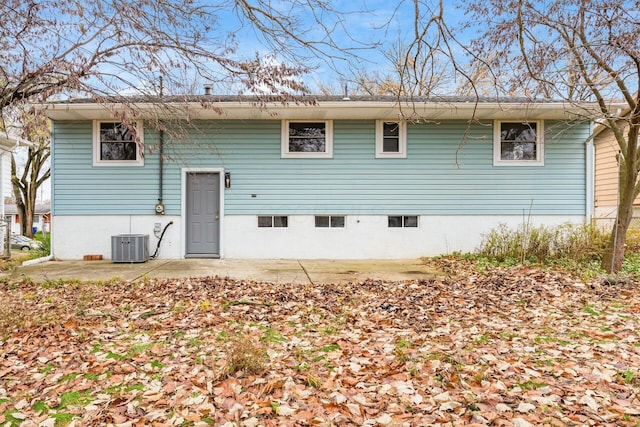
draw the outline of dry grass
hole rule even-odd
[[[11,270],[15,267],[21,265],[25,261],[29,259],[31,255],[27,252],[17,251],[12,251],[10,259],[0,259],[0,271],[7,271]]]
[[[0,304],[0,341],[4,340],[11,334],[23,333],[26,329],[33,326],[53,328],[60,325],[63,320],[69,313],[73,313],[76,321],[86,317],[88,312],[101,292],[101,285],[93,283],[81,283],[74,281],[53,281],[36,284],[27,280],[20,282],[7,281],[0,284],[8,297],[15,295],[20,297],[9,304]],[[47,310],[34,310],[34,306],[46,306]]]
[[[230,339],[226,344],[225,351],[227,358],[223,374],[223,376],[230,376],[236,374],[245,374],[256,375],[264,373],[268,369],[269,358],[264,347],[261,345],[253,343],[248,337],[243,336],[239,336]]]
[[[634,220],[634,223],[632,223],[632,227],[628,230],[627,235],[627,250],[635,252],[640,252],[640,220]]]
[[[501,224],[484,235],[480,247],[476,250],[476,255],[493,259],[503,262],[508,260],[544,263],[562,259],[570,259],[580,262],[586,262],[597,260],[606,246],[608,236],[594,227],[567,223],[555,227],[541,226],[531,226],[527,224],[521,224],[515,227],[510,227],[505,224]]]
[[[4,340],[9,334],[20,331],[25,325],[30,317],[31,314],[23,304],[15,303],[16,302],[9,304],[0,304],[0,340]]]

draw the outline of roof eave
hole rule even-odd
[[[33,143],[24,139],[17,137],[11,137],[4,132],[0,132],[0,148],[4,151],[11,151],[20,146],[29,146],[33,145]]]
[[[235,101],[213,102],[209,104],[199,102],[173,103],[165,105],[154,103],[137,103],[134,107],[142,117],[205,119],[288,119],[292,120],[367,119],[462,120],[516,119],[521,120],[587,118],[597,111],[595,104],[567,104],[560,102],[535,103],[519,102],[430,102],[400,103],[396,101],[341,101],[320,101],[313,105],[303,104],[292,104],[286,105],[275,103],[260,105],[249,102]],[[112,111],[118,110],[118,104],[99,104],[90,102],[84,103],[50,103],[46,107],[48,117],[54,120],[82,120],[109,119],[113,117]]]

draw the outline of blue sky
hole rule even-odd
[[[331,37],[338,48],[321,48],[322,54],[315,55],[308,50],[290,43],[295,58],[288,57],[276,46],[267,42],[255,28],[250,25],[242,26],[235,3],[224,0],[195,0],[208,9],[212,15],[194,25],[202,29],[207,23],[211,24],[207,50],[225,55],[224,48],[234,41],[227,35],[234,32],[237,45],[236,58],[253,59],[256,53],[262,58],[271,57],[277,62],[292,64],[294,59],[298,59],[312,70],[303,78],[314,93],[320,83],[342,92],[344,81],[349,79],[355,68],[385,75],[390,71],[390,64],[383,54],[391,45],[398,44],[400,39],[406,43],[412,40],[414,20],[414,0],[317,0],[326,3],[338,13],[323,13],[318,9],[309,10],[308,5],[316,0],[246,0],[253,5],[266,4],[285,14],[299,19],[299,24],[293,24],[290,29],[306,41],[321,41]],[[113,64],[102,64],[103,71],[118,77],[124,76],[122,83],[113,78],[115,86],[121,86],[120,93],[132,94],[141,89],[154,87],[160,75],[159,71],[139,69],[139,75],[124,74],[118,64],[119,57],[113,57]],[[179,68],[165,71],[165,82],[182,80],[188,88],[179,90],[191,92],[209,82],[204,77],[200,78]],[[207,65],[217,75],[212,78],[215,93],[235,93],[236,86],[229,84],[220,65],[213,63]],[[450,2],[444,7],[452,22],[460,15],[460,11]],[[70,16],[64,17],[73,21],[66,24],[70,31],[76,31],[75,21],[82,18]],[[422,13],[426,10],[425,4],[432,3],[438,4],[438,0],[419,0]],[[321,29],[321,25],[315,23],[315,18],[332,29],[329,35]],[[125,51],[121,60],[126,62],[130,53]],[[96,39],[93,44],[105,42]],[[91,43],[86,50],[92,50]],[[453,0],[456,5],[460,0]]]
[[[314,67],[311,73],[304,78],[312,90],[319,83],[342,89],[344,80],[348,78],[352,68],[365,69],[382,73],[389,69],[389,62],[384,56],[384,51],[401,40],[406,43],[413,39],[414,31],[414,1],[362,0],[355,1],[339,0],[330,2],[336,10],[343,12],[339,17],[343,22],[337,22],[335,15],[322,15],[323,22],[328,26],[336,25],[331,35],[336,44],[347,49],[350,54],[340,51],[330,49],[326,52],[331,57],[319,58],[302,49],[298,50],[301,56],[306,56],[305,64]],[[258,52],[262,57],[272,54],[273,50],[253,28],[245,28],[238,32],[238,52],[248,55]],[[314,18],[309,17],[301,22],[304,28],[301,32],[302,37],[308,40],[317,40],[326,38],[326,34],[310,21]],[[445,7],[448,21],[454,23],[463,17],[461,11],[450,2]],[[232,12],[224,13],[225,28],[230,29],[238,23]],[[285,11],[291,6],[291,2],[283,1],[276,1],[271,4]],[[277,51],[278,60],[287,61]]]
[[[320,83],[341,90],[344,86],[344,80],[349,78],[353,69],[365,70],[382,75],[388,74],[391,68],[391,64],[384,54],[393,45],[397,45],[400,41],[406,44],[412,41],[414,36],[414,2],[410,0],[395,1],[383,0],[362,0],[358,1],[336,1],[332,2],[336,9],[348,12],[341,16],[344,20],[344,32],[340,26],[332,35],[340,46],[352,48],[351,55],[340,52],[329,52],[336,56],[327,62],[317,58],[310,58],[318,67],[304,79],[313,89]],[[464,19],[463,12],[452,2],[448,2],[444,5],[447,22],[454,26]],[[420,12],[430,18],[430,12],[426,10],[425,2],[422,2]],[[242,40],[243,43],[250,40]]]

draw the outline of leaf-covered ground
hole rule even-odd
[[[3,283],[0,289],[0,425],[43,426],[70,425],[185,425],[206,426],[355,425],[424,426],[428,425],[561,426],[587,425],[640,426],[640,295],[636,284],[603,285],[585,282],[562,273],[529,268],[496,269],[481,275],[454,263],[447,267],[460,273],[456,279],[386,283],[374,281],[344,285],[290,285],[212,278],[195,278],[187,280],[149,280],[137,283]]]

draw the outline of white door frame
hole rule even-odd
[[[219,173],[219,201],[220,211],[219,234],[219,254],[220,258],[224,258],[224,191],[225,189],[224,168],[181,168],[181,219],[182,225],[181,234],[182,238],[180,239],[182,242],[180,252],[182,258],[186,258],[186,240],[187,230],[186,205],[187,201],[186,186],[186,178],[188,173]]]

